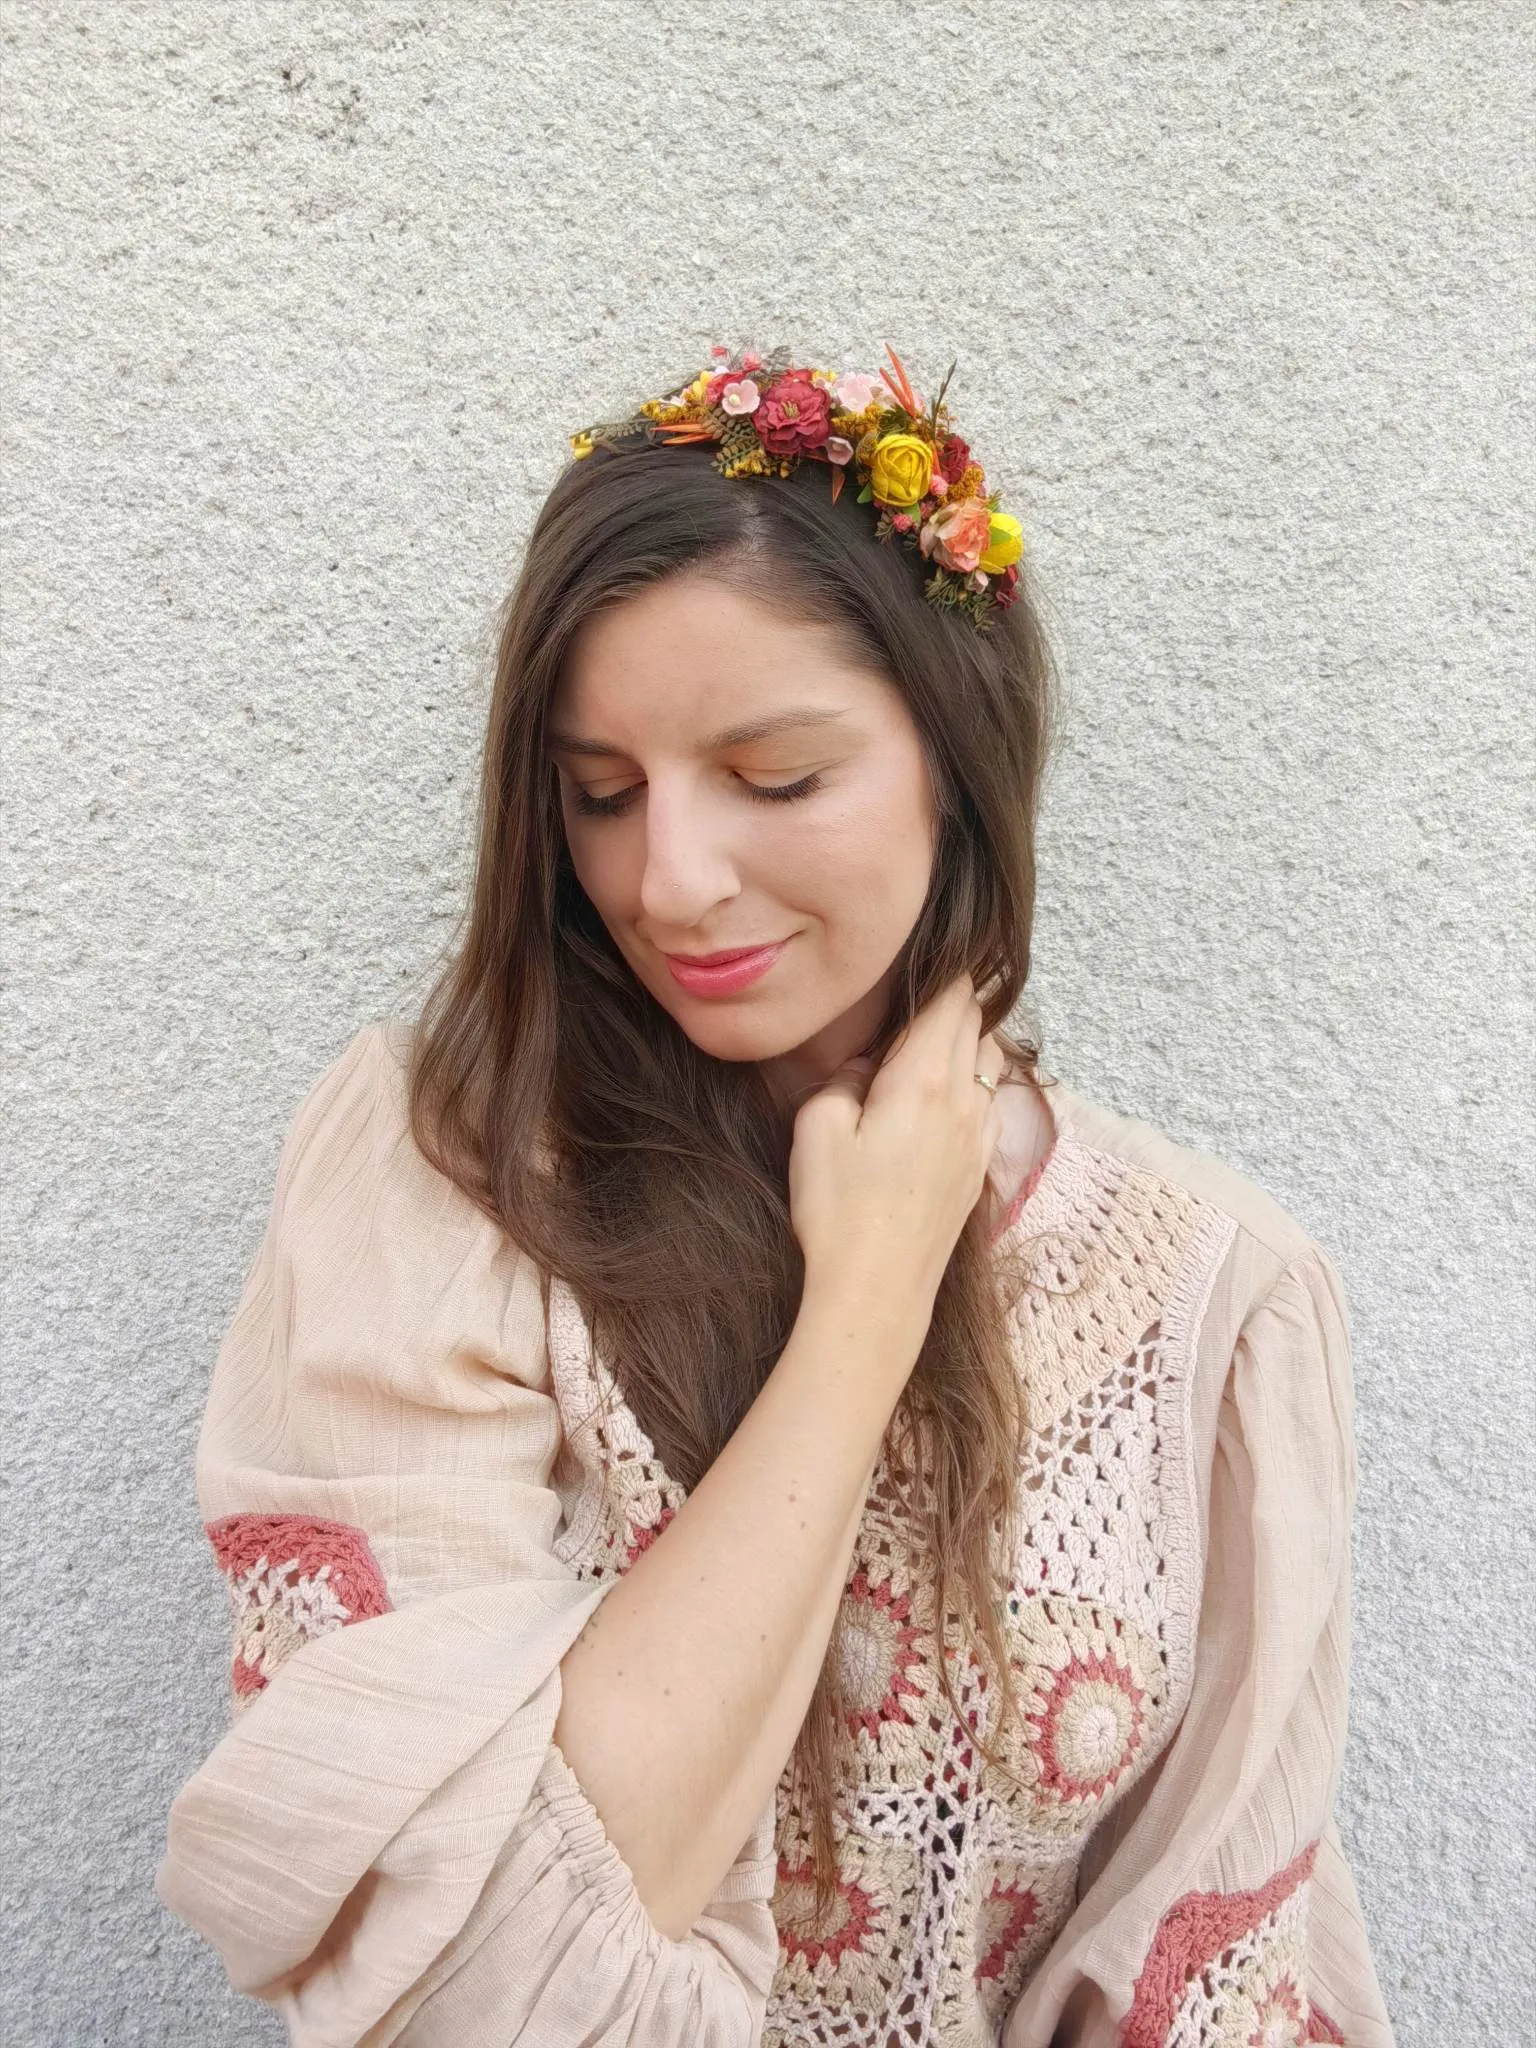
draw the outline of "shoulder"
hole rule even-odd
[[[1284,1266],[1315,1247],[1306,1228],[1263,1187],[1219,1157],[1174,1139],[1162,1128],[1109,1103],[1080,1093],[1057,1079],[1046,1082],[1044,1091],[1057,1119],[1058,1131],[1077,1143],[1112,1156],[1179,1189],[1230,1218],[1240,1231]]]
[[[1112,1334],[1120,1349],[1127,1329],[1156,1319],[1161,1374],[1188,1388],[1188,1405],[1179,1424],[1164,1431],[1165,1444],[1181,1437],[1197,1469],[1207,1469],[1229,1403],[1244,1429],[1280,1467],[1290,1493],[1332,1513],[1354,1486],[1349,1309],[1344,1285],[1332,1256],[1282,1204],[1256,1182],[1219,1157],[1176,1140],[1154,1123],[1053,1081],[1042,1082],[1058,1131],[1056,1176],[1063,1222],[1102,1254],[1088,1261],[1097,1294],[1075,1320]],[[1126,1296],[1136,1301],[1136,1315],[1114,1316]]]
[[[1228,1307],[1239,1311],[1263,1298],[1288,1272],[1303,1271],[1338,1285],[1329,1254],[1294,1215],[1260,1184],[1218,1156],[1178,1140],[1160,1126],[1112,1103],[1073,1089],[1057,1078],[1042,1083],[1066,1154],[1133,1178],[1143,1191],[1142,1208],[1152,1215],[1159,1214],[1158,1190],[1181,1214],[1206,1218],[1208,1235],[1225,1236]]]
[[[278,1207],[285,1216],[301,1222],[307,1234],[331,1248],[368,1245],[395,1258],[412,1246],[438,1263],[472,1243],[488,1257],[513,1250],[498,1227],[458,1185],[437,1168],[419,1148],[410,1123],[409,1075],[412,1029],[408,1022],[392,1017],[364,1024],[306,1090],[289,1120],[278,1170]]]
[[[412,1152],[423,1171],[431,1171],[411,1139],[408,1092],[410,1025],[392,1018],[370,1022],[357,1029],[338,1055],[312,1079],[289,1116],[278,1177],[283,1184],[304,1183],[410,1166]]]
[[[341,1123],[406,1122],[406,1087],[410,1029],[401,1019],[383,1019],[370,1022],[357,1029],[340,1052],[308,1083],[290,1121],[290,1136],[306,1140]]]

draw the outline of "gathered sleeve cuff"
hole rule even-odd
[[[688,1936],[673,1941],[655,1929],[597,1813],[554,1743],[562,1658],[610,1587],[581,1581],[553,1554],[561,1507],[550,1481],[561,1425],[549,1388],[541,1285],[534,1264],[420,1154],[408,1132],[401,1054],[383,1025],[363,1030],[301,1104],[284,1142],[269,1224],[216,1360],[197,1451],[197,1494],[230,1601],[229,1728],[174,1800],[156,1886],[161,1901],[218,1949],[233,1986],[277,2008],[296,2048],[481,2048],[525,2038],[556,2048],[597,2039],[752,2048],[760,2031],[776,1956],[770,1809]]]
[[[1241,1325],[1221,1398],[1208,1499],[1204,1588],[1190,1698],[1175,1736],[1152,1772],[1090,1847],[1087,1881],[1078,1906],[1009,2021],[1004,2048],[1050,2039],[1057,2048],[1222,2048],[1251,2041],[1286,2048],[1318,2042],[1391,2048],[1392,2034],[1332,1813],[1347,1724],[1350,1524],[1356,1483],[1347,1309],[1338,1272],[1315,1244],[1287,1265]]]

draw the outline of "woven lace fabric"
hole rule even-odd
[[[972,1729],[995,1735],[985,1679],[952,1612],[939,1627],[929,1578],[917,1565],[883,1448],[853,1554],[840,1612],[848,1750],[838,1792],[840,1890],[828,1920],[814,1920],[808,1819],[795,1805],[787,1766],[776,1795],[778,1965],[762,2037],[766,2048],[987,2043],[1071,1911],[1086,1837],[1155,1758],[1186,1701],[1200,1593],[1188,1423],[1195,1334],[1210,1284],[1232,1241],[1233,1221],[1176,1186],[1063,1133],[995,1245],[1021,1282],[1009,1324],[1032,1418],[1007,1603],[1007,1640],[1024,1710],[994,1768],[973,1747]],[[666,1524],[686,1496],[661,1465],[565,1287],[553,1287],[550,1307],[551,1373],[566,1440],[553,1477],[567,1516],[555,1550],[582,1581],[617,1578]],[[939,1657],[952,1661],[965,1718],[957,1718],[939,1679]]]

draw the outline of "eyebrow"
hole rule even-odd
[[[714,752],[773,736],[787,729],[836,723],[845,717],[845,712],[816,707],[795,707],[729,727],[710,735],[704,742],[704,751]],[[586,738],[566,731],[554,730],[547,735],[546,745],[549,750],[584,756],[622,756],[627,750],[605,740]]]

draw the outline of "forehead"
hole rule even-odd
[[[642,732],[689,744],[729,744],[739,728],[764,726],[787,730],[789,714],[828,733],[874,718],[904,715],[905,708],[891,681],[852,656],[838,635],[825,626],[793,617],[758,598],[702,576],[680,575],[657,583],[592,617],[579,630],[566,661],[550,714],[551,746],[588,736],[627,742]]]

